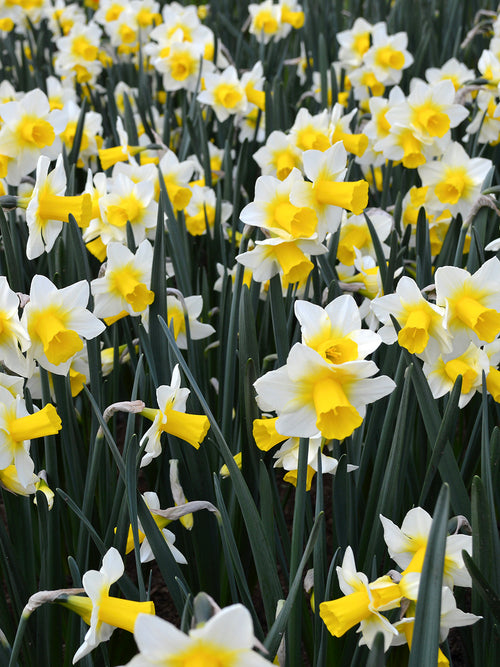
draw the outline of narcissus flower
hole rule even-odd
[[[306,490],[310,490],[313,477],[318,470],[318,455],[321,459],[321,468],[323,474],[329,473],[335,474],[338,464],[338,460],[323,453],[323,447],[325,442],[321,435],[309,439],[307,461]],[[283,480],[297,486],[300,445],[300,438],[288,438],[274,454],[273,457],[275,460],[274,467],[280,467],[287,471]],[[356,466],[347,465],[347,471],[350,472],[358,467]]]
[[[18,482],[25,487],[33,481],[34,463],[29,454],[30,440],[41,437],[58,433],[61,428],[61,420],[52,404],[48,403],[43,409],[31,414],[27,410],[24,400],[19,395],[15,397],[9,391],[0,385],[0,470],[5,470],[11,465],[15,466]]]
[[[364,56],[369,49],[372,29],[373,26],[363,18],[356,18],[351,29],[342,31],[337,33],[336,38],[340,45],[339,52],[339,59],[342,63],[351,67],[357,67],[362,64]]]
[[[169,149],[160,160],[159,166],[169,198],[175,210],[184,210],[189,203],[192,195],[191,191],[189,187],[189,182],[197,166],[193,160],[188,160],[180,161],[174,152]],[[159,184],[157,187],[159,193]]]
[[[376,365],[370,361],[354,361],[337,364],[330,363],[314,350],[298,342],[291,349],[285,366],[267,373],[254,383],[257,394],[256,400],[262,411],[277,411],[276,430],[284,435],[299,437],[314,437],[319,431],[326,439],[342,439],[351,435],[355,429],[361,425],[366,411],[366,405],[392,392],[395,386],[394,382],[386,376],[371,378],[378,370]]]
[[[363,133],[353,133],[350,128],[351,123],[357,112],[356,108],[344,116],[344,108],[341,103],[336,103],[333,108],[330,120],[330,140],[332,145],[339,141],[342,141],[347,152],[360,157],[364,154],[369,142],[368,137]]]
[[[318,218],[318,238],[323,239],[327,231],[335,232],[340,223],[343,208],[357,214],[361,214],[368,204],[368,183],[363,180],[352,182],[345,182],[347,153],[341,140],[333,146],[324,152],[313,150],[306,151],[303,155],[303,162],[305,174],[313,183],[304,182],[295,184],[290,197],[291,203],[296,206],[313,208]]]
[[[427,143],[448,137],[449,130],[459,125],[468,116],[468,110],[462,105],[454,104],[455,90],[452,81],[445,80],[430,86],[422,81],[415,82],[411,92],[405,101],[392,107],[388,112],[386,117],[391,126],[398,125],[412,128],[418,137]]]
[[[302,151],[295,144],[293,140],[290,136],[279,130],[274,130],[268,137],[264,146],[258,149],[252,156],[261,169],[263,175],[270,175],[275,176],[280,180],[284,180],[295,167],[300,168],[302,161]]]
[[[248,9],[250,16],[250,21],[249,32],[255,36],[262,44],[267,44],[277,36],[280,28],[281,20],[281,13],[279,5],[273,3],[273,0],[265,0],[258,4],[249,4]]]
[[[323,254],[327,252],[327,248],[315,239],[297,239],[285,240],[279,237],[275,237],[261,241],[257,241],[253,249],[237,256],[237,261],[244,266],[252,271],[252,278],[257,282],[265,282],[275,275],[280,274],[285,285],[298,283],[303,286],[314,266],[309,257]]]
[[[144,180],[137,183],[120,172],[109,184],[111,190],[99,199],[99,205],[102,218],[109,231],[101,231],[101,237],[106,246],[111,240],[126,243],[126,230],[127,222],[130,222],[136,244],[141,243],[146,237],[147,232],[155,228],[157,223],[157,204],[154,198],[155,192],[155,184],[150,180]]]
[[[374,25],[371,33],[372,41],[372,45],[364,55],[364,63],[373,73],[378,81],[385,85],[397,84],[401,81],[402,75],[402,71],[410,66],[413,62],[413,57],[406,49],[408,41],[408,35],[404,32],[400,32],[393,35],[387,35],[387,26],[383,21]]]
[[[439,639],[440,643],[446,641],[450,629],[456,627],[461,627],[472,624],[481,619],[483,617],[470,613],[464,612],[457,608],[456,601],[452,592],[447,586],[442,588],[441,597],[441,605]],[[403,619],[394,623],[394,627],[398,630],[398,636],[393,638],[392,645],[395,646],[407,643],[411,651],[412,645],[416,607],[415,602],[411,601]],[[439,648],[438,659],[438,667],[447,667],[449,664],[449,660]]]
[[[471,340],[477,344],[479,341],[489,343],[493,341],[500,331],[500,261],[494,257],[487,261],[472,275],[467,270],[451,266],[439,267],[436,271],[435,277],[437,306],[445,306],[445,326],[455,337],[460,336],[460,341]]]
[[[331,634],[339,638],[357,624],[361,624],[359,630],[362,634],[361,644],[366,644],[370,649],[378,631],[384,635],[384,650],[388,649],[393,639],[397,634],[397,630],[381,612],[399,607],[403,594],[398,584],[394,583],[389,576],[382,577],[371,583],[363,572],[357,572],[353,553],[351,547],[347,547],[342,565],[337,567],[337,573],[339,585],[345,596],[335,600],[322,602],[319,607],[320,615]]]
[[[26,220],[29,230],[29,235],[26,250],[27,259],[33,259],[39,256],[44,252],[49,252],[52,248],[63,227],[63,222],[68,222],[71,213],[80,227],[86,227],[90,221],[92,210],[92,201],[88,193],[76,196],[64,196],[67,185],[62,153],[58,158],[54,170],[48,174],[50,159],[45,156],[40,156],[37,165],[35,186],[26,211]]]
[[[170,523],[169,519],[154,513],[154,510],[160,510],[160,501],[156,492],[145,492],[142,496],[148,508],[151,512],[153,519],[160,530],[176,562],[183,564],[187,563],[186,559],[180,551],[174,545],[176,535],[165,527]],[[150,545],[143,530],[141,523],[138,520],[138,526],[140,549],[140,559],[141,563],[146,563],[152,561],[155,557]],[[134,549],[134,540],[131,526],[129,529],[125,551],[126,555]]]
[[[440,351],[451,352],[451,336],[444,326],[444,309],[431,303],[425,299],[414,280],[405,276],[399,280],[395,294],[378,297],[371,302],[371,308],[377,317],[384,325],[378,332],[386,344],[390,344],[398,340],[399,344],[413,354],[426,354],[425,358],[439,355]],[[400,330],[397,334],[392,323],[391,314],[395,317],[401,326]]]
[[[384,529],[384,539],[387,545],[390,556],[406,574],[412,572],[421,572],[428,540],[432,524],[432,518],[422,507],[416,507],[408,511],[399,529],[392,521],[381,515],[380,519]],[[452,589],[453,585],[471,587],[471,578],[466,568],[462,555],[462,550],[472,555],[472,536],[456,534],[447,536],[444,566],[443,583]]]
[[[73,657],[73,664],[89,653],[102,642],[108,640],[117,627],[133,632],[136,620],[139,615],[154,615],[155,611],[153,602],[138,602],[109,596],[110,586],[124,574],[124,564],[118,551],[112,546],[104,556],[100,570],[89,570],[82,576],[82,584],[88,597],[70,595],[61,600],[64,606],[79,614],[83,619],[90,626],[85,636],[84,641]]]
[[[171,385],[161,385],[156,392],[157,401],[159,408],[144,408],[140,414],[154,422],[142,437],[141,444],[146,441],[145,453],[141,461],[141,467],[148,464],[161,453],[161,434],[165,432],[186,441],[197,450],[205,437],[210,427],[209,419],[204,415],[195,415],[186,413],[186,403],[190,390],[179,386],[181,381],[178,365],[172,371]]]
[[[324,151],[331,147],[331,143],[329,137],[330,130],[329,125],[329,114],[326,109],[317,114],[313,115],[303,106],[298,112],[294,122],[290,130],[290,135],[296,145],[301,151],[312,150]]]
[[[220,73],[207,73],[204,78],[204,84],[205,88],[202,92],[198,94],[197,98],[200,103],[208,105],[212,107],[219,122],[223,122],[232,115],[245,115],[249,110],[249,105],[245,90],[238,77],[235,67],[231,65]]]
[[[89,297],[89,285],[87,281],[81,281],[59,290],[46,276],[35,275],[31,283],[30,300],[25,306],[21,322],[28,332],[32,344],[28,351],[28,358],[31,362],[35,360],[48,371],[62,375],[67,374],[73,357],[84,347],[83,339],[91,339],[99,335],[105,329],[105,325],[86,309]]]
[[[145,310],[154,300],[154,294],[150,289],[152,263],[153,259],[153,248],[148,240],[144,240],[138,247],[134,255],[126,246],[119,243],[112,242],[107,245],[107,261],[105,271],[103,276],[92,281],[91,288],[95,301],[94,306],[94,315],[101,318],[112,318],[123,312],[136,316]]]
[[[157,617],[144,615],[138,617],[135,627],[134,634],[140,653],[128,663],[128,667],[154,667],[161,664],[167,665],[192,666],[198,665],[207,667],[211,665],[222,667],[263,667],[270,664],[267,660],[251,649],[255,643],[252,619],[249,611],[242,604],[235,604],[221,610],[205,623],[190,630],[187,636],[170,623]]]
[[[342,220],[337,252],[337,259],[345,266],[353,266],[356,258],[356,248],[363,257],[369,255],[375,258],[375,252],[372,238],[364,215],[349,215],[345,213]],[[385,255],[387,258],[389,253],[389,247],[384,242],[387,238],[392,228],[393,222],[393,217],[384,210],[372,208],[374,209],[367,209],[366,214],[372,223]]]
[[[272,176],[261,176],[256,180],[254,200],[245,206],[240,214],[240,219],[246,224],[267,229],[273,235],[284,240],[305,239],[316,236],[317,217],[313,208],[304,206],[300,207],[292,204],[290,198],[294,188],[303,183],[303,179],[299,170],[294,168],[284,180],[280,180]]]
[[[212,232],[216,219],[217,204],[216,199],[216,194],[213,189],[206,186],[193,185],[191,189],[192,195],[190,202],[184,210],[185,222],[186,228],[191,235],[195,236],[204,235],[208,230]],[[223,201],[220,207],[220,224],[226,222],[231,215],[234,207],[229,202]]]
[[[466,342],[459,343],[458,339],[454,341],[453,349],[448,353],[443,353],[436,357],[432,357],[424,363],[423,370],[434,398],[438,398],[451,391],[458,376],[462,376],[461,392],[458,405],[461,409],[470,401],[476,391],[479,391],[482,385],[482,373],[489,374],[490,366],[488,356],[485,351],[471,342],[468,346]]]
[[[447,147],[440,160],[430,161],[419,166],[418,170],[423,186],[429,186],[429,204],[435,209],[441,211],[446,208],[453,215],[461,214],[465,218],[480,194],[483,182],[492,166],[491,160],[477,157],[471,159],[460,143],[454,142]]]
[[[21,100],[3,103],[0,107],[0,113],[3,123],[0,133],[0,155],[10,157],[6,179],[10,185],[19,185],[23,177],[31,173],[35,168],[41,154],[51,159],[55,159],[60,152],[61,143],[59,137],[66,124],[65,114],[58,109],[51,111],[47,96],[38,88],[27,93]]]
[[[376,349],[381,344],[382,340],[378,334],[369,330],[361,328],[361,318],[357,304],[351,295],[342,295],[329,303],[324,309],[315,304],[300,300],[295,301],[295,314],[301,326],[302,342],[318,352],[327,361],[335,364],[339,364],[363,359]]]
[[[0,276],[0,360],[12,371],[21,375],[28,375],[27,362],[22,353],[26,351],[30,345],[30,340],[27,332],[20,322],[18,314],[19,304],[19,298],[11,289],[5,276]]]
[[[104,67],[99,59],[99,54],[102,31],[95,22],[91,21],[86,24],[78,22],[74,24],[68,34],[56,40],[57,53],[54,63],[55,73],[62,77],[70,78],[79,83],[86,83],[93,84]]]
[[[203,299],[201,295],[194,295],[186,297],[182,300],[173,295],[169,294],[167,297],[167,322],[169,326],[173,323],[173,332],[177,344],[180,349],[187,349],[188,342],[185,319],[187,315],[189,326],[189,335],[192,340],[199,340],[207,337],[214,333],[215,329],[210,324],[197,321],[203,309]]]

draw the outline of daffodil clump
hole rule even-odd
[[[500,137],[500,8],[494,3],[405,0],[331,3],[266,0],[256,2],[141,0],[7,0],[0,4],[0,491],[0,664],[90,664],[189,667],[232,667],[381,664],[498,665],[499,540],[500,250],[498,165]]]

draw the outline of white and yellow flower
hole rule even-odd
[[[351,295],[341,295],[332,301],[324,308],[309,302],[298,299],[295,303],[295,314],[301,326],[302,342],[316,351],[327,361],[336,364],[360,360],[365,358],[380,346],[382,339],[377,333],[361,328],[361,318],[357,304]]]
[[[500,261],[495,256],[487,261],[472,276],[467,270],[452,266],[440,267],[436,270],[435,278],[436,290],[436,305],[445,307],[445,326],[455,337],[460,336],[460,340],[471,340],[476,343],[481,342],[491,343],[500,331]]]
[[[337,33],[336,38],[340,45],[338,56],[341,63],[349,69],[360,66],[363,62],[364,57],[371,45],[371,35],[373,26],[363,18],[359,17],[354,22],[352,28]]]
[[[176,562],[183,564],[188,564],[182,553],[174,546],[175,539],[175,534],[165,527],[170,523],[170,520],[153,512],[160,509],[160,501],[158,495],[154,492],[146,492],[141,496],[150,511],[152,517],[162,534]],[[140,546],[140,563],[146,563],[155,559],[154,553],[144,532],[140,521],[138,521],[138,534]],[[134,539],[131,525],[129,529],[125,551],[126,555],[134,549]]]
[[[61,37],[56,40],[57,53],[54,62],[54,68],[57,75],[75,80],[79,83],[87,83],[93,85],[104,67],[99,58],[102,33],[101,29],[95,22],[91,21],[87,23],[75,23],[67,35]]]
[[[0,470],[5,470],[11,466],[15,466],[15,475],[21,486],[26,487],[33,481],[34,463],[29,454],[31,439],[57,434],[61,428],[61,420],[54,406],[50,403],[46,404],[43,409],[30,414],[27,409],[24,401],[20,395],[14,397],[10,391],[0,385]]]
[[[235,67],[231,65],[220,73],[207,73],[204,78],[204,90],[198,94],[197,98],[200,103],[208,105],[212,107],[219,122],[225,121],[232,115],[245,115],[249,110],[249,104],[244,87],[239,79]]]
[[[20,323],[18,312],[19,308],[19,298],[10,287],[5,276],[0,276],[0,360],[9,370],[24,376],[28,375],[28,371],[27,360],[23,354],[30,346],[30,339],[26,330]]]
[[[406,32],[400,32],[393,35],[387,35],[387,26],[383,21],[373,26],[371,34],[372,40],[372,45],[364,55],[364,64],[371,70],[378,81],[385,85],[391,85],[398,84],[401,80],[403,70],[408,68],[413,62],[413,57],[407,50],[408,38]]]
[[[411,572],[421,572],[433,519],[422,507],[415,507],[408,512],[403,520],[400,528],[389,519],[379,514],[384,530],[384,537],[390,556],[402,570],[404,574]],[[471,578],[465,566],[462,551],[472,554],[472,536],[456,534],[447,536],[446,543],[443,578],[444,584],[453,590],[453,585],[471,587]]]
[[[94,299],[94,316],[102,318],[114,318],[123,313],[135,316],[139,315],[154,301],[154,294],[150,289],[153,254],[153,248],[148,240],[143,240],[134,253],[120,243],[110,242],[107,247],[107,261],[104,276],[94,279],[91,283],[91,288]]]
[[[188,318],[189,334],[191,340],[199,340],[207,337],[213,334],[216,330],[210,324],[197,321],[203,310],[203,299],[201,295],[192,295],[181,299],[170,293],[167,297],[167,314],[168,326],[173,325],[173,331],[176,342],[180,349],[187,349],[187,335],[185,318]]]
[[[303,344],[297,342],[290,351],[285,365],[278,369],[268,372],[254,383],[257,394],[256,400],[260,408],[266,412],[277,411],[276,431],[281,434],[296,437],[313,437],[319,432],[327,439],[342,439],[351,435],[355,429],[362,424],[367,405],[392,392],[395,386],[394,382],[386,376],[371,378],[379,370],[372,361],[354,361],[337,364],[329,362],[314,350]]]
[[[263,175],[269,175],[277,177],[280,180],[284,180],[294,168],[301,168],[302,162],[302,152],[296,145],[291,136],[279,130],[274,130],[268,137],[264,146],[260,147],[252,156],[259,166]]]
[[[368,183],[363,180],[352,182],[343,181],[346,175],[347,152],[341,140],[325,151],[311,150],[303,152],[303,162],[305,175],[313,182],[306,181],[295,183],[290,196],[290,201],[294,206],[311,208],[315,211],[318,219],[318,239],[323,239],[327,232],[335,232],[340,224],[343,208],[357,214],[361,214],[368,204]]]
[[[435,210],[441,212],[446,209],[454,216],[460,213],[464,219],[469,213],[480,194],[482,184],[492,166],[491,160],[479,157],[471,158],[459,143],[453,142],[448,146],[439,160],[430,161],[418,167],[418,171],[423,186],[429,186],[429,204]]]
[[[193,185],[191,188],[192,196],[188,205],[184,210],[185,224],[188,231],[191,235],[196,236],[206,234],[207,228],[211,234],[214,227],[217,207],[216,194],[212,188]],[[231,215],[234,207],[228,202],[222,201],[220,208],[220,224],[225,223]]]
[[[21,322],[28,332],[31,342],[31,346],[28,351],[28,360],[32,363],[34,359],[45,369],[58,375],[66,375],[76,353],[82,349],[84,344],[82,339],[91,339],[99,335],[105,329],[105,325],[86,309],[89,297],[89,282],[81,281],[59,290],[48,278],[42,275],[35,275],[31,283],[30,300],[25,306]]]
[[[406,348],[412,354],[422,355],[426,359],[434,358],[442,352],[451,352],[452,346],[452,337],[444,326],[445,309],[435,305],[425,299],[414,280],[404,275],[398,282],[395,293],[375,298],[371,303],[371,308],[377,317],[384,325],[378,332],[385,344],[392,344],[397,340],[401,346]],[[391,315],[396,318],[401,327],[397,334],[391,319]]]
[[[145,239],[148,232],[156,228],[157,220],[157,204],[154,198],[155,192],[155,183],[151,180],[144,180],[136,183],[126,176],[120,173],[108,183],[109,191],[99,199],[100,213],[104,224],[99,235],[106,246],[111,240],[126,243],[127,236],[126,228],[129,221],[133,232],[135,244],[139,244]]]
[[[252,618],[249,611],[241,604],[235,604],[221,610],[206,622],[190,630],[187,635],[168,622],[160,618],[146,615],[138,617],[135,627],[134,634],[140,653],[128,663],[126,667],[153,667],[161,664],[170,665],[216,665],[220,667],[264,667],[271,664],[252,649],[256,641],[253,632]]]
[[[141,444],[145,442],[145,453],[141,461],[141,467],[148,465],[152,460],[160,455],[162,450],[161,443],[161,434],[165,432],[186,441],[197,450],[209,430],[210,424],[208,418],[204,415],[186,414],[186,402],[190,392],[189,388],[180,388],[181,377],[177,364],[172,371],[171,385],[163,385],[157,388],[156,395],[159,409],[144,408],[140,414],[153,422],[151,426],[142,437]]]
[[[51,159],[55,159],[60,152],[61,144],[59,136],[66,124],[66,119],[64,113],[58,109],[50,110],[50,106],[47,96],[38,88],[25,94],[20,100],[8,102],[0,105],[0,113],[3,123],[0,133],[0,155],[9,157],[6,179],[10,185],[19,185],[21,179],[31,173],[36,167],[40,155],[44,155]]]
[[[48,174],[50,159],[42,155],[38,160],[35,185],[26,212],[26,217],[29,233],[26,249],[27,259],[33,259],[39,256],[44,252],[49,252],[52,248],[63,227],[63,223],[69,221],[69,214],[73,215],[78,225],[85,228],[90,222],[92,210],[91,196],[87,193],[75,196],[65,196],[67,182],[62,153],[58,158],[54,170]]]
[[[108,640],[117,627],[133,632],[135,623],[139,615],[154,615],[155,611],[153,601],[139,602],[109,596],[109,590],[112,584],[122,577],[124,570],[124,566],[121,556],[115,548],[111,547],[104,556],[100,570],[89,570],[83,575],[82,580],[83,587],[88,597],[72,595],[67,596],[62,603],[66,607],[79,614],[89,626],[83,642],[73,657],[73,665],[88,654],[102,642]]]
[[[458,405],[461,409],[471,400],[475,393],[481,389],[483,372],[488,375],[490,368],[488,356],[484,350],[478,347],[473,343],[460,342],[456,340],[450,353],[442,353],[436,357],[432,357],[424,363],[423,370],[434,398],[439,398],[451,391],[458,376],[462,376],[461,392]]]
[[[399,607],[403,593],[398,584],[394,583],[389,576],[381,577],[370,584],[364,572],[357,572],[352,548],[348,546],[345,552],[342,565],[337,567],[337,573],[339,585],[345,596],[335,600],[322,602],[319,607],[319,613],[332,636],[340,637],[356,625],[360,624],[359,632],[363,635],[359,645],[366,644],[370,649],[373,644],[376,634],[382,632],[384,639],[384,650],[387,651],[398,631],[381,612]]]

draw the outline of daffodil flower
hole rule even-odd
[[[281,20],[281,14],[280,7],[271,0],[265,0],[258,4],[249,4],[248,9],[250,17],[249,33],[254,35],[259,42],[266,44],[278,37]]]
[[[147,308],[154,300],[154,294],[150,289],[153,254],[153,248],[146,238],[138,247],[135,253],[120,243],[110,242],[107,247],[107,261],[103,277],[92,280],[91,288],[94,299],[94,315],[101,318],[112,318],[122,313],[137,316]]]
[[[171,385],[161,385],[156,392],[159,409],[145,408],[140,414],[154,422],[141,439],[141,444],[146,441],[145,453],[141,461],[141,467],[148,464],[161,453],[161,444],[160,439],[163,431],[186,441],[198,450],[210,427],[208,418],[204,415],[186,414],[186,403],[190,390],[180,387],[180,372],[177,364],[172,371]]]
[[[35,186],[26,210],[26,220],[29,231],[26,253],[28,259],[33,259],[51,250],[62,229],[64,222],[68,222],[71,213],[80,227],[86,227],[90,222],[92,210],[91,196],[87,193],[75,196],[64,196],[67,183],[62,154],[58,158],[54,170],[48,174],[50,159],[44,155],[40,157],[37,164]]]
[[[395,386],[394,382],[386,376],[371,378],[378,370],[376,365],[370,361],[353,361],[340,364],[333,364],[322,357],[318,352],[300,343],[296,343],[291,349],[285,366],[267,373],[254,383],[257,394],[256,401],[263,411],[277,411],[276,430],[284,435],[295,437],[314,437],[319,431],[326,439],[342,439],[351,435],[355,429],[361,425],[366,411],[366,405],[392,392]]]
[[[362,637],[359,643],[371,647],[377,633],[381,632],[384,637],[384,650],[387,651],[393,639],[397,634],[397,630],[381,612],[399,607],[402,594],[398,584],[394,583],[389,576],[382,577],[371,583],[363,572],[357,572],[353,553],[351,547],[347,547],[342,565],[337,567],[337,573],[339,585],[345,596],[335,600],[322,602],[319,607],[320,615],[331,634],[340,637],[359,623]]]
[[[169,326],[173,323],[173,332],[177,344],[180,349],[187,349],[187,336],[185,318],[187,316],[189,324],[189,332],[191,340],[198,340],[206,338],[215,332],[215,329],[208,323],[199,322],[198,319],[203,308],[203,299],[201,295],[195,295],[184,297],[182,301],[173,294],[167,294],[167,318]]]
[[[0,113],[3,123],[0,133],[0,155],[9,157],[8,171],[6,177],[7,182],[12,185],[19,185],[23,177],[31,173],[35,168],[41,154],[53,160],[60,153],[61,143],[59,135],[64,129],[66,122],[64,112],[56,109],[51,111],[48,99],[44,92],[37,88],[25,94],[22,99],[2,104]]]
[[[200,103],[208,105],[212,107],[219,122],[223,122],[232,115],[243,115],[247,113],[249,109],[249,105],[245,90],[239,78],[236,69],[231,65],[219,73],[207,73],[204,78],[204,90],[198,94],[197,98]]]
[[[457,608],[456,601],[451,590],[446,586],[442,588],[441,599],[441,607],[439,637],[440,644],[447,640],[450,628],[461,627],[473,624],[483,617],[471,613],[465,612]],[[394,627],[398,630],[398,635],[393,638],[392,643],[393,646],[401,645],[407,643],[411,652],[415,619],[416,604],[412,602],[407,610],[403,619],[394,623]],[[439,648],[438,659],[438,667],[447,667],[450,662]]]
[[[11,465],[15,466],[18,482],[25,487],[33,481],[34,463],[29,454],[30,446],[30,440],[41,437],[58,433],[61,428],[61,420],[54,406],[50,403],[46,404],[42,410],[30,414],[26,408],[25,402],[19,395],[15,397],[9,391],[0,385],[0,470],[5,470]]]
[[[72,595],[66,596],[62,602],[64,606],[79,614],[90,627],[85,636],[84,641],[73,657],[73,664],[89,653],[102,642],[108,640],[117,627],[133,632],[135,623],[139,615],[154,615],[155,611],[153,602],[138,602],[109,596],[110,586],[124,574],[124,564],[118,551],[112,546],[104,556],[100,570],[89,570],[83,575],[82,580],[83,587],[88,597]]]
[[[56,39],[57,54],[54,61],[54,68],[57,75],[74,80],[79,83],[86,83],[93,85],[103,68],[99,56],[102,31],[95,21],[90,21],[86,24],[78,22],[74,24],[68,34]]]
[[[402,75],[402,71],[410,66],[413,62],[413,57],[407,50],[408,37],[406,32],[401,32],[391,35],[387,35],[387,27],[385,22],[380,22],[373,26],[371,33],[372,45],[364,55],[364,64],[371,70],[378,81],[385,85],[390,85],[397,84],[401,81]]]
[[[357,67],[362,64],[364,56],[370,47],[370,39],[373,26],[363,18],[359,17],[354,22],[352,28],[337,33],[336,38],[340,46],[339,51],[339,60],[343,63],[352,67]]]
[[[300,300],[295,301],[295,314],[301,326],[302,342],[316,351],[326,360],[332,363],[337,364],[363,359],[380,346],[382,340],[378,334],[369,330],[361,328],[361,318],[357,304],[351,295],[341,295],[328,304],[324,309],[312,303]]]
[[[340,232],[337,254],[338,260],[345,266],[353,266],[356,258],[355,248],[364,256],[370,255],[374,258],[375,254],[372,238],[364,215],[349,215],[344,211]],[[389,247],[384,242],[388,236],[391,230],[393,222],[392,216],[386,212],[380,209],[367,209],[366,213],[372,223],[383,250],[386,257],[389,255]]]
[[[494,257],[487,261],[472,275],[467,270],[452,266],[439,267],[436,271],[435,277],[437,306],[445,306],[445,314],[444,325],[455,338],[459,337],[461,342],[471,340],[477,344],[481,342],[491,343],[496,337],[500,331],[500,260]]]
[[[346,168],[347,154],[343,141],[339,141],[324,152],[316,150],[306,150],[302,156],[305,174],[313,183],[305,182],[295,184],[290,196],[291,203],[295,206],[313,208],[318,218],[318,237],[322,240],[328,231],[334,233],[340,224],[343,208],[357,214],[361,214],[368,204],[368,183],[363,180],[352,182],[343,181],[347,172]]]
[[[187,635],[168,622],[155,616],[140,615],[135,623],[134,636],[140,653],[128,663],[128,667],[152,667],[162,664],[169,665],[190,666],[245,667],[263,667],[270,664],[267,660],[252,650],[255,642],[252,619],[249,611],[242,604],[235,604],[221,610],[204,624],[191,629]]]
[[[429,204],[437,211],[449,210],[451,214],[455,216],[460,213],[464,219],[468,215],[472,207],[479,196],[483,182],[492,166],[491,160],[478,157],[471,158],[459,142],[452,142],[445,150],[440,160],[429,161],[419,166],[418,171],[423,186],[429,186]]]
[[[360,157],[364,154],[368,146],[369,141],[366,133],[353,133],[350,129],[350,125],[357,111],[355,108],[347,114],[344,114],[344,107],[338,101],[333,108],[330,120],[330,140],[332,145],[341,140],[347,152]]]
[[[462,376],[461,393],[458,404],[461,409],[470,401],[476,391],[479,391],[482,385],[482,373],[489,374],[490,368],[488,356],[484,350],[471,343],[455,341],[452,350],[448,353],[443,353],[436,357],[432,357],[424,363],[423,370],[434,398],[438,398],[451,391],[458,376]]]
[[[265,145],[261,146],[252,156],[259,166],[263,175],[268,175],[275,176],[280,180],[284,180],[294,168],[300,168],[302,164],[302,152],[295,144],[292,137],[279,130],[274,130],[267,138]]]
[[[89,285],[87,281],[81,281],[59,290],[46,276],[35,275],[31,283],[30,300],[25,306],[21,322],[28,332],[32,343],[27,355],[31,364],[34,359],[45,369],[56,374],[65,375],[68,371],[75,354],[83,349],[83,339],[91,339],[99,335],[105,329],[105,325],[86,309],[89,296]]]
[[[310,257],[327,253],[327,248],[323,245],[314,236],[311,238],[285,240],[279,237],[268,238],[262,241],[256,241],[255,246],[250,250],[237,256],[236,260],[252,272],[252,279],[257,282],[265,282],[275,275],[280,274],[285,285],[298,283],[303,286],[314,266]]]
[[[377,317],[384,325],[378,332],[385,344],[391,344],[397,340],[401,346],[406,348],[412,354],[424,355],[425,359],[435,358],[442,352],[451,352],[452,347],[450,334],[444,327],[444,309],[431,303],[424,298],[415,281],[407,276],[403,276],[398,283],[395,294],[386,295],[372,299],[371,308]],[[401,326],[400,332],[396,333],[390,315],[395,317]]]
[[[165,527],[170,523],[170,520],[153,512],[160,509],[160,502],[158,496],[155,492],[145,492],[142,496],[148,508],[151,512],[153,519],[160,530],[176,562],[183,564],[188,564],[182,553],[174,546],[175,538],[175,534]],[[155,557],[139,520],[138,526],[140,549],[140,559],[141,563],[146,563],[152,561]],[[131,526],[129,529],[125,551],[126,555],[134,549],[134,540]]]
[[[399,529],[389,518],[379,515],[384,529],[384,539],[391,557],[403,571],[403,575],[413,572],[420,573],[422,569],[428,540],[432,524],[432,518],[422,507],[416,507],[408,511]],[[443,581],[445,585],[452,589],[454,585],[468,587],[472,585],[471,578],[465,566],[462,551],[472,554],[472,537],[460,534],[447,536],[444,566]]]
[[[0,360],[12,371],[24,376],[28,375],[27,361],[22,352],[26,351],[30,345],[30,341],[28,333],[25,328],[21,325],[18,314],[19,304],[19,298],[11,289],[5,276],[0,276]]]
[[[290,201],[296,206],[305,206],[313,209],[318,217],[318,237],[323,238],[327,231],[334,233],[339,226],[342,215],[342,208],[357,214],[362,213],[368,203],[368,183],[363,180],[350,182],[344,181],[347,171],[346,167],[347,153],[341,140],[323,152],[315,150],[305,151],[302,157],[305,173],[312,183],[304,181],[295,186],[290,196]]]

